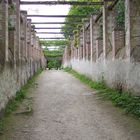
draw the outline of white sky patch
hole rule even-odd
[[[29,16],[30,15],[67,15],[70,7],[69,5],[49,5],[51,6],[45,5],[21,5],[21,10],[26,10]],[[31,20],[32,18],[32,22],[64,22],[65,18],[52,18],[36,17],[30,17]],[[37,34],[37,36],[45,38],[52,37],[63,37],[63,35],[61,34]],[[39,27],[61,27],[64,25],[62,24],[45,24],[47,25],[43,24],[37,24],[34,26]],[[42,32],[61,32],[61,30],[59,29],[39,29],[35,31]],[[37,0],[20,0],[23,1],[39,1]],[[43,1],[47,1],[45,0],[40,0]],[[48,0],[51,1],[55,1],[53,0]]]

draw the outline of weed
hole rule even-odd
[[[10,114],[14,111],[16,110],[19,105],[23,100],[26,96],[26,94],[29,88],[35,86],[35,80],[38,74],[39,75],[42,71],[42,69],[39,69],[32,78],[28,80],[28,82],[20,89],[21,90],[17,92],[15,98],[10,101],[9,102],[6,107],[5,112],[5,114],[6,116]]]
[[[27,83],[20,89],[21,90],[17,92],[15,97],[11,100],[10,100],[5,109],[5,117],[1,118],[3,119],[0,119],[0,134],[3,134],[4,130],[5,118],[18,108],[18,107],[23,100],[26,96],[27,92],[30,87],[34,87],[36,85],[35,80],[38,75],[42,72],[42,69],[39,69],[34,75],[31,79],[29,79]],[[27,108],[27,111],[22,113],[27,114],[32,113],[32,109],[30,104]]]
[[[0,119],[0,134],[2,134],[4,130],[4,123],[3,119]]]
[[[122,88],[116,89],[114,89],[107,87],[104,81],[105,80],[102,80],[98,82],[93,81],[85,76],[85,75],[80,74],[70,68],[64,68],[65,71],[70,73],[72,74],[81,81],[86,84],[90,86],[90,87],[99,91],[98,94],[99,95],[101,95],[104,99],[111,100],[114,105],[121,108],[125,111],[125,113],[134,115],[135,116],[139,118],[140,118],[140,98],[139,96],[135,96],[130,93],[126,92],[124,92],[123,93]]]

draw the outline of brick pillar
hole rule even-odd
[[[117,30],[119,29],[114,29],[113,33],[112,31],[113,46],[112,51],[113,59],[114,61],[116,57],[117,59],[116,55],[119,50],[124,47],[125,47],[125,33],[123,29]]]
[[[103,39],[101,38],[97,38],[96,41],[96,61],[98,59],[103,51]]]
[[[108,2],[105,2],[104,0],[103,13],[103,51],[104,59],[106,59],[107,55],[112,49],[112,33],[114,24],[113,20],[114,21],[113,17],[114,15],[114,11],[108,10],[107,5]]]
[[[126,5],[125,12],[125,18],[126,18],[125,22],[125,26],[126,38],[125,37],[126,43],[125,41],[126,45],[126,55],[129,61],[136,62],[140,62],[140,52],[139,54],[140,50],[140,1],[138,0],[125,0],[125,7]]]
[[[3,0],[0,2],[0,65],[3,67],[6,61],[8,61],[8,2],[7,0],[3,1]]]

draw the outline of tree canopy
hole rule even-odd
[[[69,11],[68,15],[87,15],[87,17],[92,14],[98,14],[100,10],[100,6],[71,6],[70,10]],[[64,31],[64,35],[66,38],[70,38],[68,37],[74,32],[72,31],[77,30],[78,24],[76,24],[70,25],[72,24],[65,24],[62,28],[63,33]],[[65,22],[69,22],[78,21],[82,22],[80,23],[79,24],[82,24],[83,20],[82,18],[74,18],[76,19],[66,17],[65,20]],[[97,2],[100,0],[87,0],[93,2]],[[84,0],[76,0],[79,1],[86,1]]]

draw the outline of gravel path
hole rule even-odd
[[[33,113],[29,115],[24,114],[20,115],[11,115],[7,122],[7,129],[3,135],[4,136],[0,136],[0,140],[140,140],[140,122],[125,115],[124,115],[122,111],[117,108],[113,107],[111,103],[107,101],[103,101],[98,95],[97,97],[96,91],[94,91],[67,73],[62,71],[57,71],[53,70],[51,71],[45,71],[38,77],[37,82],[38,84],[36,88],[31,90],[29,94],[33,99]]]

